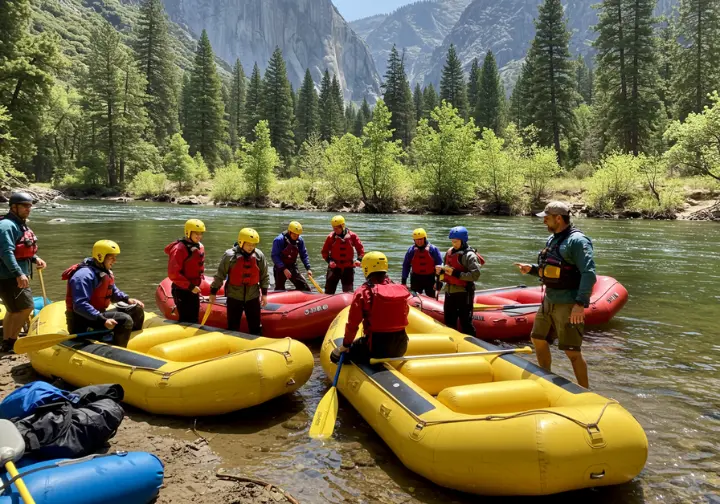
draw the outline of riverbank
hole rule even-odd
[[[548,190],[545,201],[530,207],[519,215],[530,216],[542,210],[544,203],[555,199],[566,201],[572,205],[575,214],[590,218],[619,219],[690,220],[720,221],[720,186],[709,185],[705,188],[694,179],[688,179],[688,184],[683,186],[683,203],[681,208],[659,212],[627,208],[616,209],[611,212],[598,212],[590,208],[587,203],[588,190],[582,180],[564,178],[555,180]],[[134,201],[149,201],[191,206],[209,206],[251,208],[271,208],[298,211],[313,211],[347,213],[366,213],[366,208],[362,202],[356,205],[317,205],[307,201],[300,203],[270,197],[259,203],[248,200],[241,200],[230,202],[214,202],[209,194],[209,187],[202,186],[198,194],[181,194],[167,193],[151,198],[136,198],[132,193],[115,191],[108,189],[100,190],[96,188],[85,191],[77,189],[62,191],[41,185],[30,185],[29,187],[14,189],[30,192],[40,203],[57,204],[63,200],[102,200],[123,203]],[[483,199],[477,199],[469,206],[458,211],[456,215],[510,215],[508,208],[499,208],[490,201]],[[391,213],[417,215],[434,214],[426,206],[416,205],[399,207]],[[0,202],[7,202],[11,191],[7,190],[0,192]],[[282,191],[274,191],[274,195],[282,194]]]
[[[294,497],[272,484],[258,479],[248,474],[239,474],[237,470],[222,470],[222,459],[212,451],[207,440],[192,429],[193,419],[155,417],[125,405],[126,412],[125,417],[116,434],[109,442],[108,451],[147,451],[153,453],[163,462],[165,470],[164,483],[156,504],[178,504],[191,502],[197,504],[246,504],[287,503],[294,504],[298,502]],[[26,355],[0,354],[0,400],[22,385],[42,378],[34,371]],[[188,425],[187,440],[159,433],[163,426],[181,428]]]

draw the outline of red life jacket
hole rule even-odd
[[[365,334],[395,332],[403,330],[407,327],[409,308],[407,300],[410,296],[408,289],[402,285],[391,283],[384,284],[368,284],[370,307],[370,311],[363,314],[363,326]]]
[[[413,257],[411,263],[412,273],[420,275],[429,275],[435,273],[435,266],[434,261],[429,251],[429,244],[422,248],[415,246]]]
[[[38,249],[36,236],[32,230],[24,224],[20,224],[22,234],[15,243],[14,257],[18,260],[28,260],[33,258],[36,254]],[[3,216],[0,216],[0,220],[7,218],[7,215]]]
[[[460,272],[467,272],[468,270],[461,262],[461,256],[469,251],[474,252],[477,256],[481,266],[485,264],[485,259],[472,248],[468,248],[464,250],[456,250],[452,247],[448,249],[446,256],[446,265],[447,265]],[[454,276],[445,274],[444,277],[444,281],[449,284],[456,285],[464,287],[473,282],[464,280]]]
[[[235,263],[230,267],[229,276],[229,284],[233,286],[247,286],[260,284],[260,270],[257,261],[257,255],[253,252],[248,258],[240,252],[236,257]]]
[[[293,243],[285,233],[284,237],[285,243],[285,247],[280,253],[284,266],[291,266],[295,265],[299,254],[299,249],[297,245],[297,241]]]
[[[104,312],[108,308],[111,303],[112,293],[112,288],[114,284],[114,275],[110,272],[102,271],[85,263],[78,263],[65,270],[60,277],[68,282],[66,290],[66,307],[67,311],[73,311],[73,299],[70,284],[70,280],[79,269],[86,267],[93,268],[96,274],[101,277],[101,281],[92,293],[89,302],[97,311]]]
[[[345,237],[339,237],[336,233],[331,233],[333,240],[329,256],[331,260],[335,262],[338,268],[346,268],[353,267],[354,263],[353,242],[353,234],[351,231],[347,230]]]
[[[181,274],[194,286],[200,286],[202,277],[205,270],[204,265],[204,259],[205,255],[204,250],[204,246],[200,243],[196,244],[183,239],[179,239],[174,243],[180,243],[184,245],[187,251],[188,255],[184,261],[181,270]]]

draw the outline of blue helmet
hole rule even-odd
[[[464,242],[468,242],[469,236],[467,229],[463,226],[456,226],[451,229],[449,235],[449,239],[458,239]]]

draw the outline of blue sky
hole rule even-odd
[[[384,13],[388,13],[403,5],[411,3],[415,0],[333,0],[333,2],[346,20],[350,21],[376,14]]]

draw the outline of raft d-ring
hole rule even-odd
[[[605,474],[605,470],[600,471],[602,472],[596,473],[590,473],[590,478],[596,480],[598,480],[604,478]]]
[[[588,439],[589,445],[593,448],[601,448],[605,447],[606,443],[603,436],[602,432],[597,424],[588,424],[586,427],[586,431],[588,435]]]
[[[164,373],[161,379],[163,382],[167,382],[171,376],[171,373],[167,372],[165,373]]]
[[[296,382],[292,377],[286,384],[287,387],[294,385],[295,385]]]
[[[291,364],[293,361],[292,354],[288,351],[282,352],[287,364]]]

